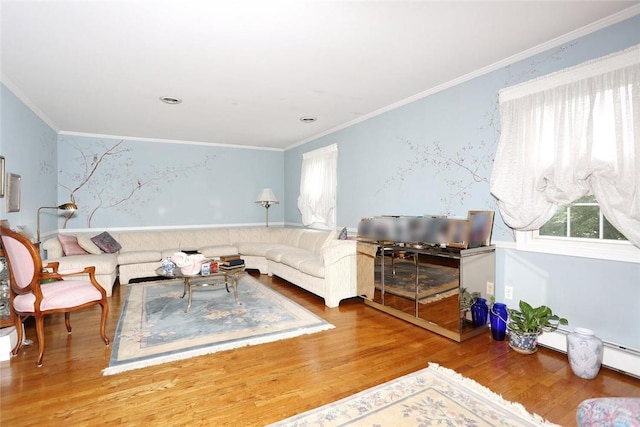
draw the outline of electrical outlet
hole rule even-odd
[[[493,296],[495,291],[495,287],[493,282],[487,281],[486,284],[486,291],[487,295],[489,295]]]
[[[513,298],[513,288],[510,286],[505,286],[505,296],[504,294],[505,299],[510,300],[514,299]]]

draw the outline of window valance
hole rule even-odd
[[[593,194],[607,219],[634,244],[640,248],[640,44],[626,50],[499,91],[502,130],[491,179],[491,192],[497,199],[502,216],[506,224],[517,230],[537,230],[555,214],[558,206],[568,204],[587,194]]]

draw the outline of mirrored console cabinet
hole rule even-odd
[[[9,272],[4,253],[0,245],[0,328],[14,325],[14,315],[12,307],[12,300],[9,286]]]
[[[473,326],[470,308],[474,296],[487,299],[488,304],[491,296],[487,294],[487,282],[495,283],[495,246],[483,246],[470,249],[444,248],[437,246],[409,245],[397,242],[379,241],[360,241],[360,245],[376,245],[375,258],[370,262],[358,262],[358,277],[374,277],[375,291],[373,300],[365,299],[366,304],[409,322],[459,342],[487,331],[487,325]]]

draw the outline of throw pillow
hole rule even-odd
[[[347,229],[345,226],[340,232],[338,236],[338,240],[346,240],[348,235]]]
[[[61,244],[65,256],[78,255],[86,255],[87,253],[78,243],[77,238],[74,236],[58,234],[58,239]]]
[[[78,235],[77,240],[80,247],[90,254],[99,255],[103,253],[101,249],[92,242],[90,237],[85,235]]]
[[[105,231],[105,232],[91,238],[90,240],[105,253],[114,253],[118,252],[121,248],[121,246],[109,233]]]

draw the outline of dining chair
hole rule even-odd
[[[106,292],[95,279],[95,267],[92,266],[72,271],[58,271],[59,262],[51,262],[43,266],[39,250],[28,238],[5,227],[0,227],[0,239],[5,252],[10,275],[10,287],[13,294],[13,304],[18,341],[11,353],[17,355],[23,343],[23,333],[22,322],[31,315],[35,318],[39,355],[36,363],[38,367],[42,366],[44,351],[44,316],[57,313],[64,313],[67,332],[71,334],[70,312],[100,304],[102,311],[100,329],[100,335],[105,344],[109,346],[109,340],[104,332],[108,313],[108,304]],[[88,280],[63,280],[68,276],[88,275]]]

